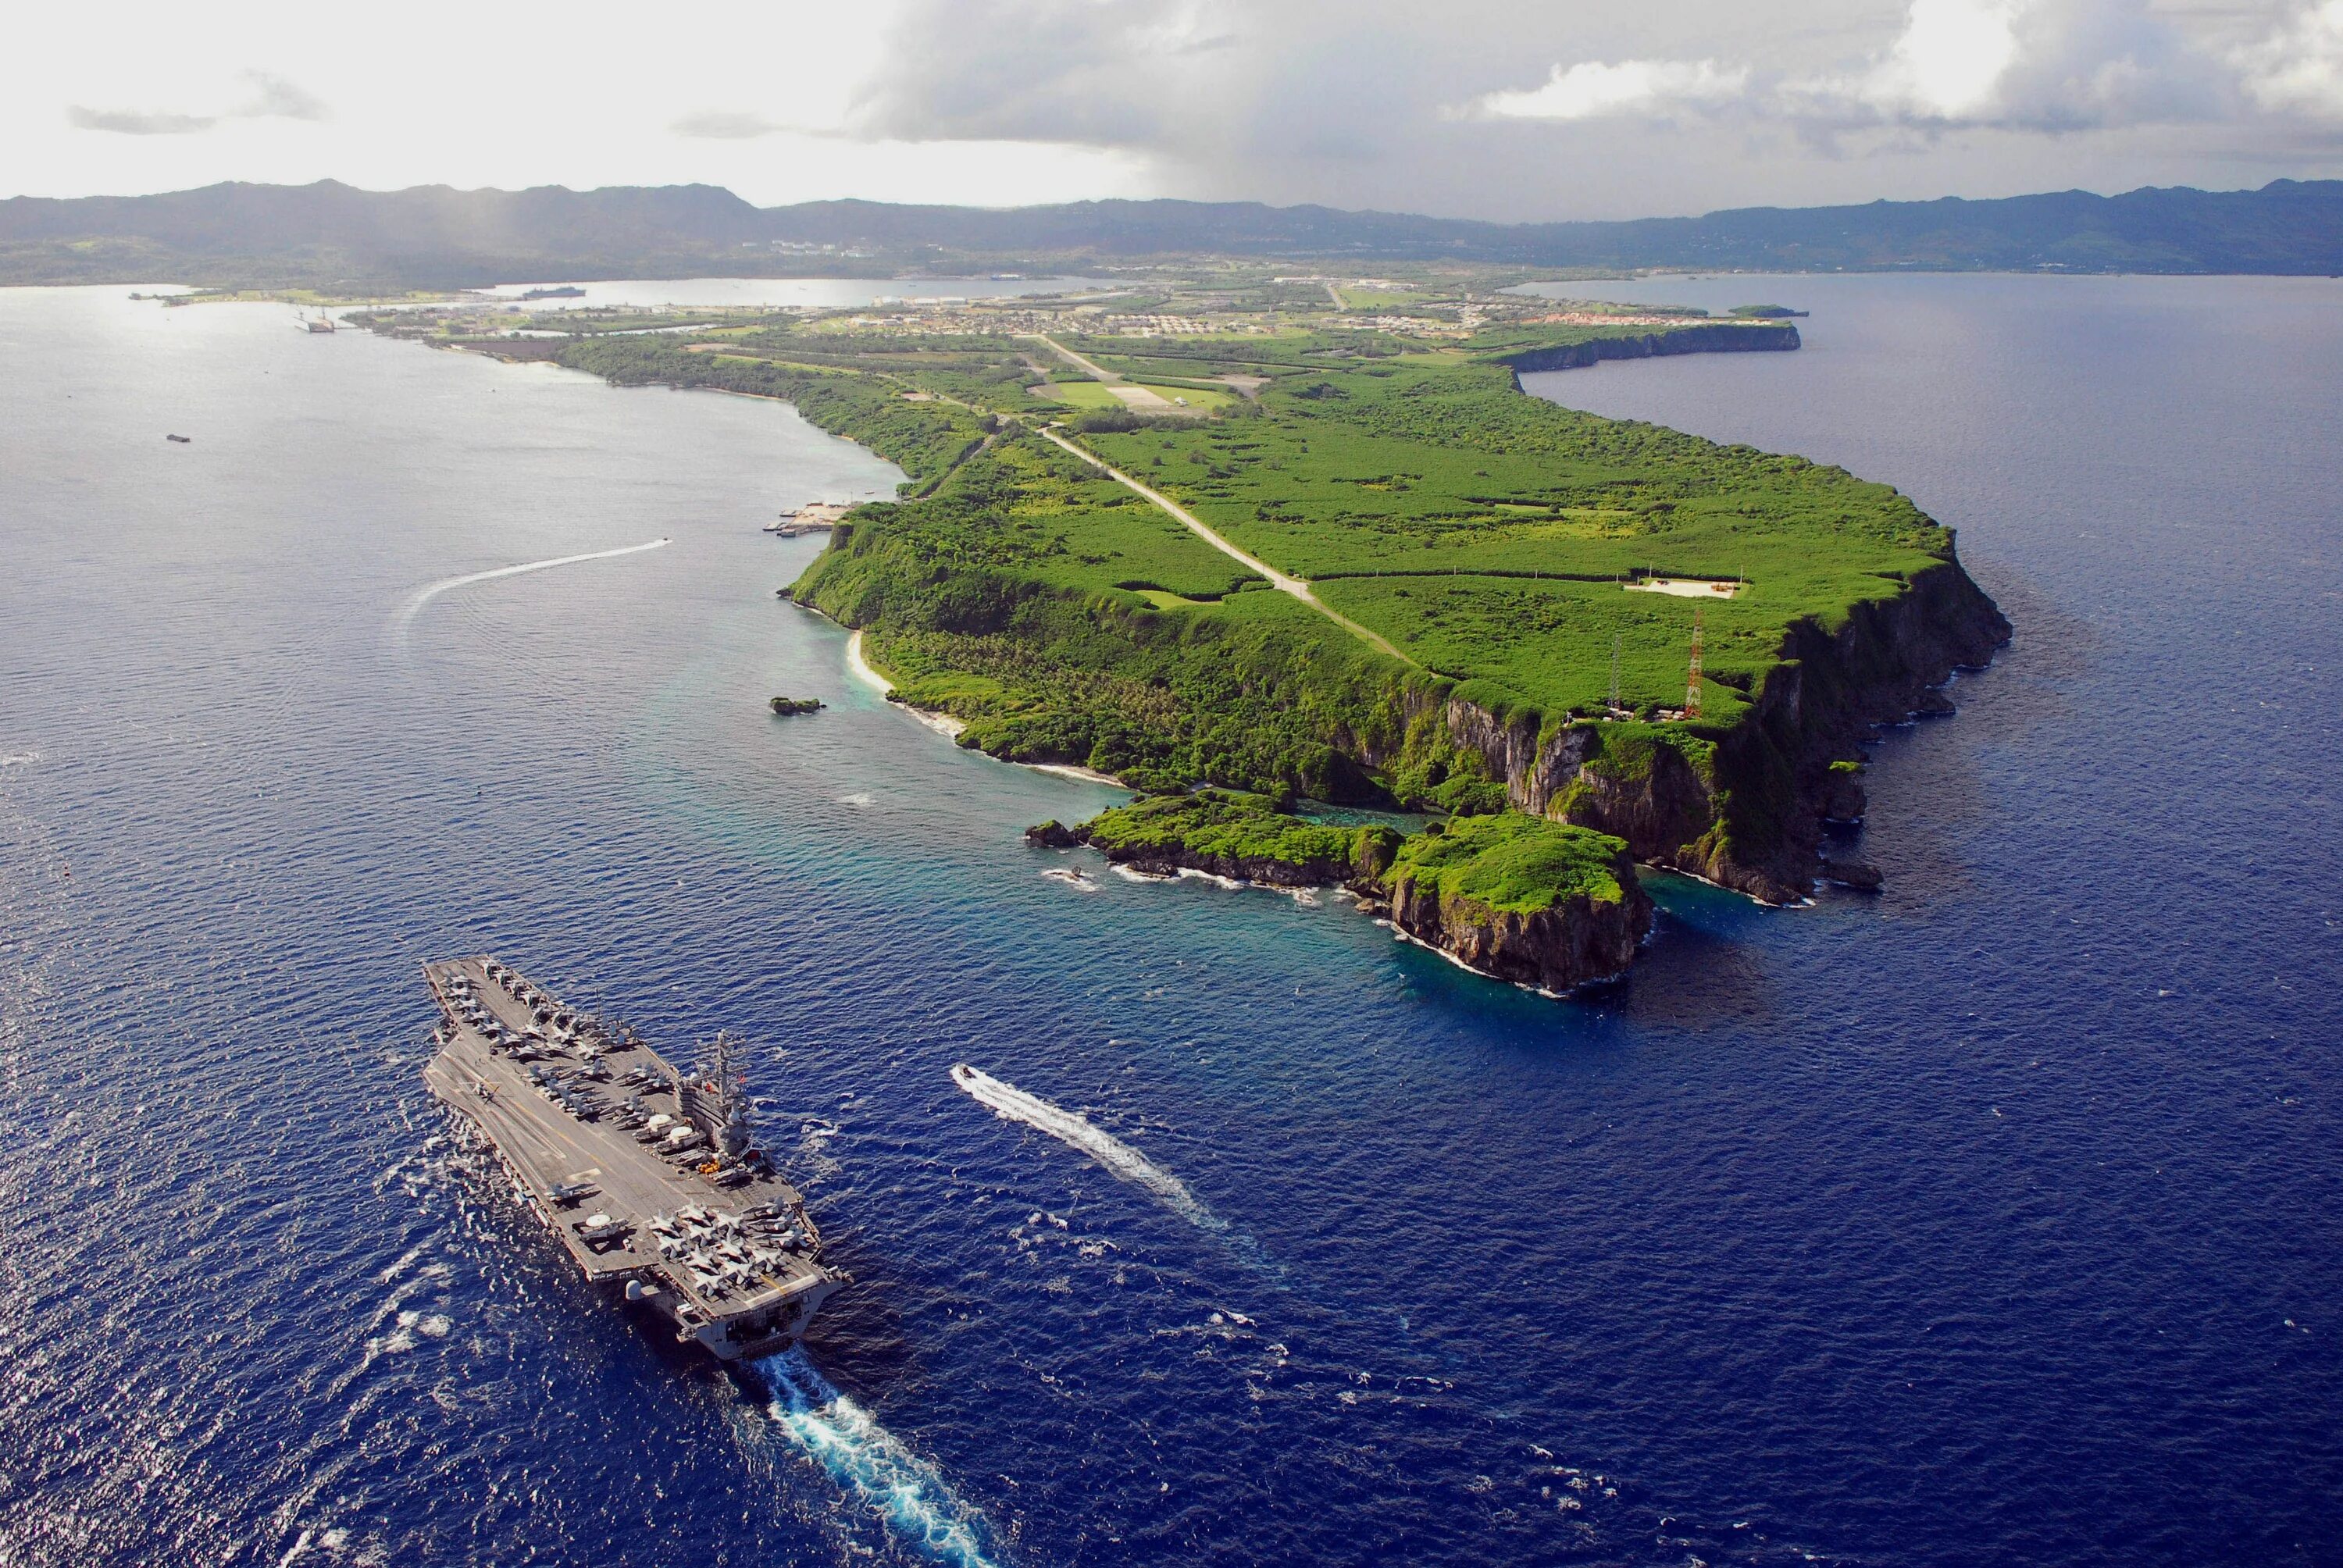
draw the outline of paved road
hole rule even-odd
[[[1128,475],[1051,429],[1044,428],[1040,433],[1061,447],[1101,470],[1169,514],[1217,549],[1262,576],[1280,590],[1288,593],[1379,651],[1412,666],[1415,662],[1383,638],[1330,608],[1316,596],[1306,580],[1282,572],[1239,548],[1171,498]]]
[[[1036,334],[1036,337],[1061,357],[1101,383],[1111,387],[1122,384],[1125,378],[1105,369],[1088,359],[1065,347],[1045,334]]]

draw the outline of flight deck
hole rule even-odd
[[[478,1127],[503,1161],[520,1197],[557,1236],[588,1281],[608,1284],[669,1322],[680,1342],[699,1342],[723,1360],[762,1353],[795,1343],[823,1301],[848,1279],[820,1262],[821,1239],[800,1195],[754,1145],[746,1091],[727,1035],[702,1048],[689,1069],[678,1070],[628,1030],[570,1008],[493,958],[427,963],[424,973],[443,1014],[424,1078],[436,1095]]]

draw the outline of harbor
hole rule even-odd
[[[825,1300],[849,1278],[820,1263],[821,1239],[800,1193],[778,1173],[755,1143],[746,1090],[727,1035],[701,1049],[687,1071],[669,1064],[628,1028],[572,1009],[495,959],[483,957],[425,965],[425,978],[443,1013],[424,1077],[434,1094],[479,1130],[510,1174],[518,1196],[559,1241],[585,1278],[656,1316],[681,1343],[699,1343],[722,1361],[763,1354],[796,1343]]]

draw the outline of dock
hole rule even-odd
[[[491,957],[426,964],[424,976],[443,1014],[424,1078],[435,1095],[476,1126],[498,1153],[521,1199],[558,1241],[584,1277],[663,1319],[679,1342],[698,1342],[723,1360],[762,1354],[791,1345],[846,1276],[820,1263],[821,1240],[801,1196],[755,1147],[746,1093],[724,1035],[680,1071],[631,1031],[571,1008]]]
[[[794,538],[834,529],[851,508],[852,503],[836,502],[816,502],[803,506],[764,527],[764,531],[784,538]]]

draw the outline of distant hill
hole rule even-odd
[[[2110,197],[2076,191],[1984,201],[1875,202],[1859,206],[1732,209],[1691,218],[1510,225],[1304,206],[1116,200],[1005,209],[831,201],[760,209],[716,186],[459,191],[439,186],[375,194],[329,181],[300,187],[227,184],[155,196],[0,200],[0,283],[177,281],[200,284],[447,286],[565,276],[890,273],[914,266],[1061,266],[1202,253],[1346,262],[1461,260],[1533,269],[2034,270],[2295,274],[2343,274],[2343,181],[2278,181],[2252,192],[2149,187]]]

